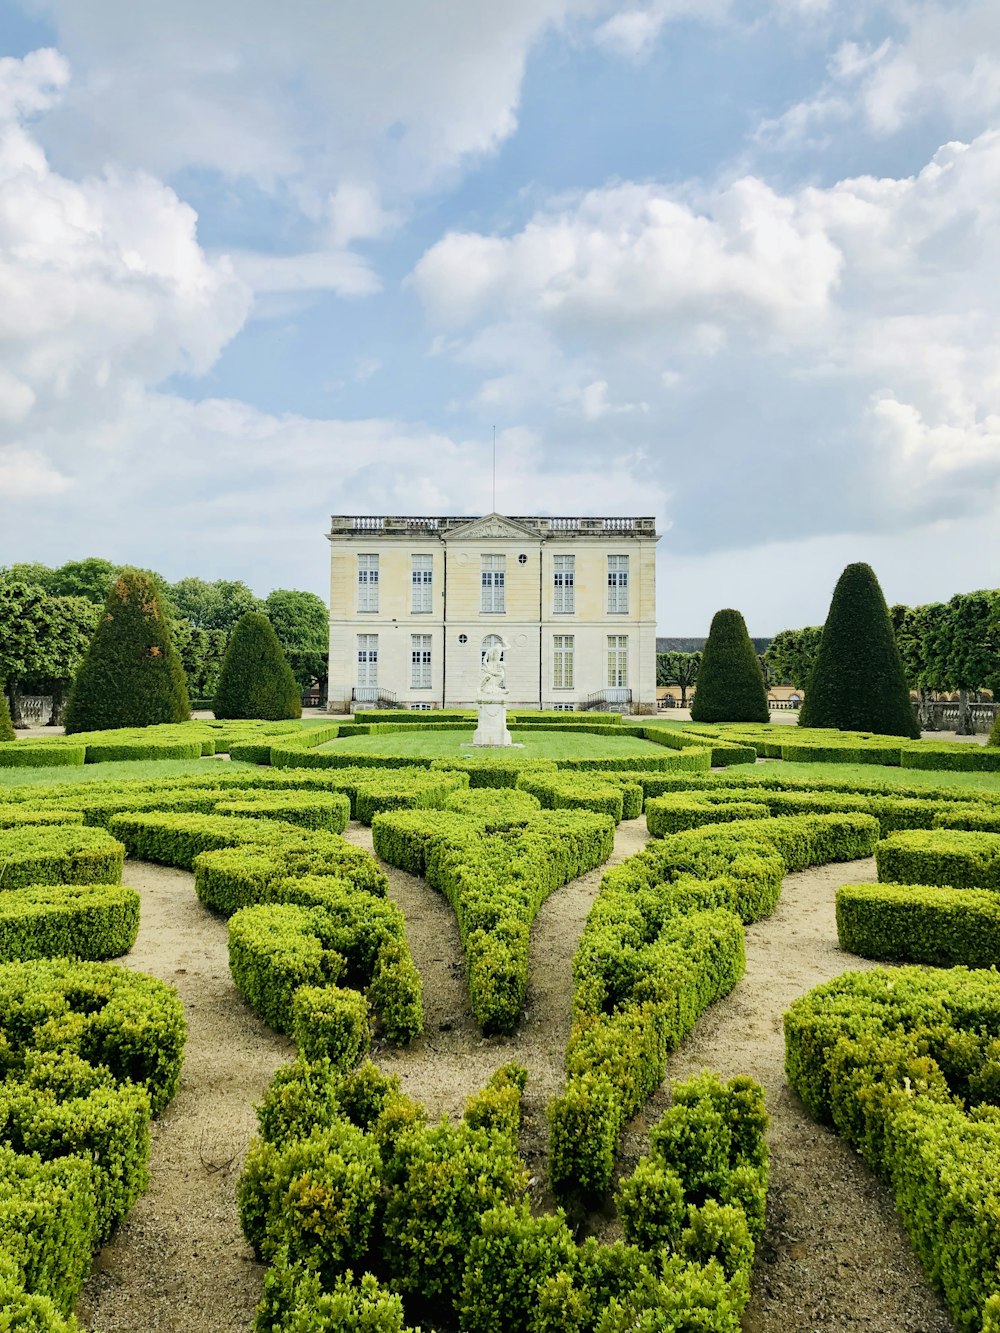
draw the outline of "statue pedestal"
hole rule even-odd
[[[489,700],[479,702],[478,725],[472,740],[472,746],[506,747],[513,744],[506,722],[506,702]]]

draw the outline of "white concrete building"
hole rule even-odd
[[[510,708],[574,709],[618,705],[640,712],[654,710],[656,633],[655,552],[658,538],[653,517],[506,517],[495,513],[482,517],[333,516],[329,536],[331,551],[329,710],[374,704],[407,708],[474,707],[483,652],[498,634],[510,645],[504,660]]]

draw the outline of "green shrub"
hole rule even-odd
[[[258,791],[241,797],[228,797],[215,803],[214,810],[217,814],[254,818],[270,818],[311,829],[323,829],[336,833],[342,833],[350,819],[351,801],[346,795],[330,792],[277,792]]]
[[[717,803],[705,798],[701,793],[672,793],[648,800],[646,804],[646,824],[651,837],[658,838],[711,823],[721,823],[741,820],[769,818],[770,812],[765,804],[750,800],[742,801],[736,800]]]
[[[0,681],[0,743],[11,742],[17,738],[13,727],[5,689],[5,682]]]
[[[485,1130],[443,1122],[437,1126],[402,1134],[384,1171],[388,1192],[384,1223],[385,1257],[395,1289],[453,1304],[462,1290],[466,1253],[480,1229],[481,1216],[496,1205],[518,1202],[527,1187],[527,1171],[504,1136],[494,1138]]]
[[[71,688],[65,711],[65,733],[186,721],[191,713],[181,660],[170,638],[169,620],[154,582],[142,571],[127,568],[120,570],[109,592],[97,630]]]
[[[0,804],[0,829],[42,825],[81,825],[84,821],[83,813],[79,811],[36,809],[29,807],[27,802]]]
[[[876,576],[868,564],[858,563],[846,567],[837,583],[820,642],[815,667],[805,689],[805,699],[799,714],[800,727],[835,728],[919,739],[919,734],[888,610]]]
[[[34,767],[83,766],[86,753],[86,746],[59,746],[21,741],[9,746],[0,746],[0,767]]]
[[[1000,1169],[1000,1126],[995,1107],[1000,1003],[1000,978],[996,971],[901,969],[846,974],[798,999],[785,1016],[786,1066],[790,1082],[815,1117],[835,1127],[893,1189],[901,1218],[928,1277],[943,1294],[953,1318],[961,1329],[988,1327],[994,1310],[1000,1239],[994,1221],[996,1180]]]
[[[0,894],[0,963],[57,956],[75,957],[88,960],[114,958],[126,953],[134,944],[139,924],[140,898],[134,890],[118,885],[54,885],[48,884],[6,890]]]
[[[838,939],[841,948],[867,958],[945,966],[964,965],[975,968],[994,967],[1000,957],[1000,898],[995,891],[893,884],[847,885],[838,890],[836,904]]]
[[[276,719],[301,717],[301,699],[298,686],[288,660],[266,615],[258,612],[247,612],[237,623],[230,636],[213,703],[215,717],[221,719]]]
[[[338,877],[371,895],[384,898],[388,885],[387,879],[370,854],[345,842],[341,837],[319,831],[303,832],[297,838],[265,843],[250,843],[202,853],[195,858],[195,889],[200,902],[228,917],[242,907],[274,900],[278,885],[287,879],[315,875]]]
[[[905,768],[918,769],[935,769],[957,771],[1000,771],[1000,753],[995,749],[959,743],[952,747],[924,742],[920,746],[902,750],[901,766]]]
[[[742,615],[735,608],[717,611],[713,619],[697,676],[695,695],[691,705],[691,720],[698,722],[769,722],[769,710],[761,666],[749,637]]]
[[[380,1285],[371,1273],[364,1273],[356,1283],[351,1269],[333,1280],[328,1289],[324,1288],[317,1273],[307,1265],[291,1263],[282,1252],[265,1274],[263,1299],[257,1311],[252,1333],[359,1333],[418,1333],[403,1325],[404,1314],[401,1298]]]
[[[103,830],[66,825],[0,828],[0,891],[44,884],[115,884],[120,882],[125,851],[123,845]]]
[[[21,1154],[6,1145],[0,1145],[0,1255],[2,1262],[0,1281],[4,1317],[10,1320],[13,1310],[25,1317],[24,1324],[7,1323],[12,1330],[62,1330],[61,1318],[71,1311],[89,1269],[92,1251],[96,1241],[92,1165],[81,1156],[64,1156],[47,1162],[35,1154]],[[37,1324],[28,1321],[37,1316]]]
[[[353,1069],[368,1052],[371,1036],[367,1002],[362,994],[332,986],[301,986],[295,991],[292,1001],[292,1036],[301,1057],[308,1061],[329,1060],[334,1069],[345,1071]]]
[[[978,888],[1000,890],[1000,834],[933,829],[902,832],[891,835],[880,843],[875,850],[879,881],[901,884],[947,885],[957,888]]]
[[[340,1116],[305,1137],[280,1148],[259,1139],[250,1144],[236,1194],[243,1232],[258,1257],[270,1258],[280,1251],[292,1261],[303,1260],[329,1279],[339,1276],[345,1264],[364,1257],[370,1246],[380,1201],[382,1163],[375,1141]]]

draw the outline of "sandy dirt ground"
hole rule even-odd
[[[669,1103],[669,1082],[708,1067],[726,1076],[746,1072],[765,1084],[771,1118],[772,1174],[768,1221],[744,1326],[746,1333],[809,1333],[813,1330],[948,1333],[953,1327],[913,1257],[889,1195],[840,1139],[810,1120],[784,1081],[782,1013],[799,994],[849,968],[872,966],[837,949],[833,903],[838,885],[875,879],[872,860],[788,875],[775,915],[747,930],[747,974],[732,995],[708,1011],[672,1061],[667,1082],[627,1131],[621,1165],[628,1171],[645,1148],[647,1131]],[[98,1256],[78,1309],[84,1327],[109,1333],[215,1333],[249,1329],[263,1277],[240,1233],[233,1194],[243,1156],[256,1127],[253,1109],[274,1070],[292,1056],[290,1044],[257,1020],[236,995],[228,975],[225,923],[200,908],[187,873],[129,862],[124,879],[143,894],[142,928],[126,963],[177,985],[191,1028],[180,1091],[154,1131],[150,1188],[115,1239]],[[425,1035],[404,1052],[382,1044],[372,1055],[436,1116],[460,1116],[467,1098],[505,1061],[518,1060],[529,1069],[521,1147],[531,1172],[534,1205],[550,1205],[545,1183],[548,1099],[559,1090],[572,1001],[571,961],[604,868],[566,885],[543,904],[532,933],[529,990],[523,1023],[512,1037],[482,1038],[471,1018],[455,918],[447,904],[423,881],[387,866],[391,895],[406,915],[408,940],[424,984]],[[619,826],[611,865],[640,850],[647,840],[643,820]],[[352,823],[345,837],[370,850],[371,830]],[[610,1238],[617,1231],[613,1218],[592,1218],[594,1231]]]

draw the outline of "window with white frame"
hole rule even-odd
[[[411,635],[411,687],[415,689],[431,689],[431,635],[427,634]]]
[[[574,635],[554,635],[553,640],[553,690],[572,689],[574,685]]]
[[[412,592],[411,609],[412,613],[430,613],[433,608],[432,599],[433,577],[433,557],[430,553],[411,556],[411,586]]]
[[[607,559],[608,567],[608,612],[615,614],[628,614],[629,555],[609,555]]]
[[[377,689],[378,678],[378,635],[372,634],[362,634],[357,636],[357,682],[360,689]]]
[[[575,612],[575,555],[556,555],[554,559],[554,567],[553,610],[555,614],[569,614]]]
[[[375,554],[358,554],[358,612],[378,612],[379,578],[379,556]]]
[[[608,687],[613,688],[623,688],[628,686],[628,636],[620,635],[609,635],[607,642],[608,672]]]
[[[505,555],[482,555],[481,560],[481,613],[501,614],[505,612]]]

